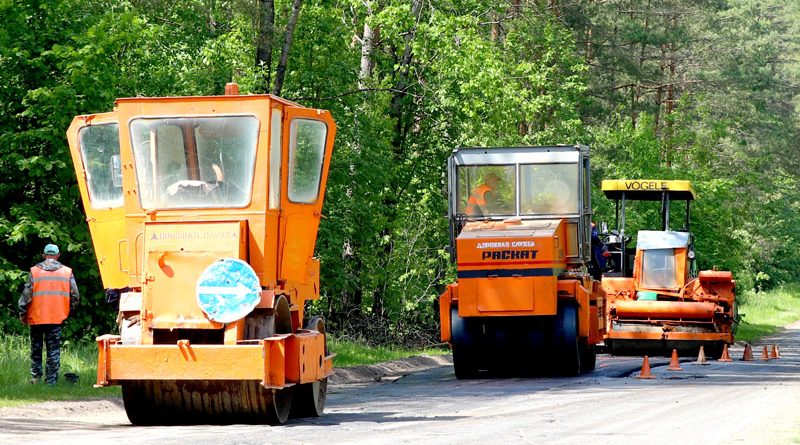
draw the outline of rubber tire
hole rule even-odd
[[[578,335],[578,322],[577,305],[569,303],[564,304],[559,304],[555,322],[554,343],[554,355],[557,361],[555,368],[558,375],[565,376],[574,376],[579,375],[582,369],[581,364],[582,355],[580,345],[580,339]]]
[[[472,332],[470,320],[459,317],[457,307],[451,308],[451,338],[453,362],[456,379],[472,379],[478,377],[478,367],[476,357],[476,351],[478,345]]]
[[[589,373],[595,370],[596,366],[596,356],[597,354],[595,345],[590,345],[587,343],[582,341],[580,345],[581,349],[581,373]]]
[[[717,360],[721,357],[724,346],[724,342],[713,342],[704,344],[704,351],[705,355],[708,360]],[[699,356],[699,349],[698,354]]]

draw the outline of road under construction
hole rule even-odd
[[[575,377],[456,380],[452,366],[440,363],[424,371],[393,373],[400,365],[385,365],[383,378],[367,372],[361,380],[351,378],[346,384],[331,377],[325,417],[289,421],[284,427],[236,424],[225,426],[211,425],[131,427],[119,400],[52,402],[21,408],[0,408],[0,442],[22,444],[51,442],[90,443],[121,440],[127,443],[184,443],[189,436],[193,441],[223,444],[246,443],[309,443],[324,437],[327,442],[359,444],[420,442],[435,444],[482,441],[493,443],[508,441],[545,444],[590,443],[601,440],[615,443],[764,444],[791,444],[800,436],[800,323],[753,345],[754,361],[742,361],[744,344],[738,344],[729,349],[733,362],[721,362],[709,357],[707,365],[696,364],[697,357],[680,358],[681,371],[669,371],[669,358],[657,357],[650,360],[653,379],[638,379],[643,357],[598,355],[596,371]],[[782,358],[771,360],[760,359],[765,345],[769,353],[775,344]]]

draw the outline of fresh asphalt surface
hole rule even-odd
[[[712,362],[704,366],[682,359],[683,371],[667,371],[667,358],[652,359],[654,380],[633,379],[641,364],[641,357],[612,357],[600,354],[596,372],[575,378],[552,378],[456,380],[451,366],[443,366],[380,382],[330,386],[325,414],[321,418],[293,420],[283,427],[256,425],[148,427],[130,426],[119,402],[66,402],[58,411],[0,409],[0,444],[30,443],[212,444],[403,444],[493,444],[512,443],[549,444],[767,444],[800,443],[800,323],[754,346],[756,361],[742,362],[742,347],[732,348],[733,363]],[[762,344],[779,344],[781,360],[760,361]]]

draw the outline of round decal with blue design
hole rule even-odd
[[[196,289],[197,303],[210,320],[223,323],[229,323],[239,320],[251,312],[260,301],[261,288],[258,277],[250,265],[240,259],[224,258],[211,264],[203,271],[198,280]]]

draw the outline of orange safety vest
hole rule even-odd
[[[32,290],[33,294],[31,303],[28,309],[28,324],[32,325],[49,324],[60,324],[68,317],[70,305],[70,279],[73,271],[68,267],[64,266],[54,271],[47,271],[36,266],[31,268],[31,274],[33,285]]]
[[[484,216],[483,210],[486,205],[486,193],[493,192],[492,188],[485,184],[482,184],[475,188],[468,199],[468,204],[466,208],[466,212],[467,216]]]

